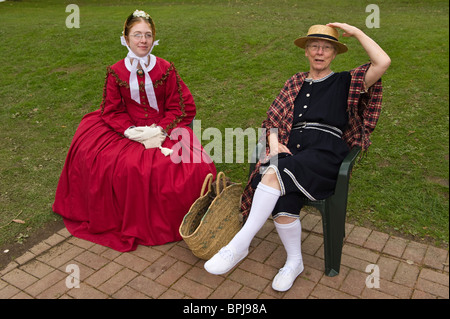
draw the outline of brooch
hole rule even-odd
[[[144,74],[144,73],[143,69],[138,69],[137,72],[138,77],[139,76],[143,76]]]

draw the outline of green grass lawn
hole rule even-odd
[[[305,34],[310,25],[338,21],[356,25],[377,41],[391,57],[393,63],[383,78],[384,88],[383,110],[368,153],[355,167],[352,177],[348,208],[348,220],[354,223],[446,246],[449,240],[449,76],[449,1],[377,1],[380,11],[380,28],[370,29],[365,26],[367,1],[335,0],[318,0],[311,2],[292,0],[206,1],[76,1],[8,1],[0,3],[0,227],[0,245],[20,240],[58,217],[51,210],[57,183],[72,137],[83,115],[98,108],[101,101],[106,67],[125,57],[127,52],[119,40],[125,18],[136,9],[143,9],[151,14],[156,24],[156,37],[161,43],[152,53],[174,63],[195,98],[203,131],[212,126],[224,133],[226,128],[259,128],[269,106],[288,78],[296,72],[308,70],[308,65],[302,50],[294,46],[293,41],[300,35]],[[366,62],[368,57],[354,38],[344,38],[350,52],[339,56],[333,63],[333,71],[348,70]],[[246,183],[248,163],[217,163],[217,169],[225,171],[234,181]],[[74,2],[80,7],[80,28],[67,28],[65,7]],[[13,218],[22,219],[26,224],[10,223]]]

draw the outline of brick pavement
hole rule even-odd
[[[171,299],[347,299],[449,299],[449,255],[447,250],[385,234],[366,228],[347,224],[340,275],[333,277],[324,276],[323,243],[321,217],[313,213],[302,213],[302,247],[305,269],[290,290],[284,293],[274,291],[271,287],[272,279],[285,260],[285,251],[270,219],[252,242],[250,255],[232,271],[222,276],[209,275],[203,268],[204,261],[195,257],[183,242],[151,247],[141,246],[134,252],[123,253],[71,236],[65,228],[35,246],[0,271],[0,299],[88,299],[92,298],[99,299],[114,298],[119,299],[144,298]],[[365,284],[371,270],[366,271],[367,265],[377,265],[380,273],[379,281],[371,280],[372,289]],[[73,265],[78,267],[80,275],[79,288],[73,287],[77,282],[68,276],[73,273]]]

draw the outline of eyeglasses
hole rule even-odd
[[[151,33],[147,33],[144,35],[140,33],[135,33],[137,34],[130,35],[137,40],[141,40],[145,35],[145,39],[148,40],[152,39],[153,35]]]
[[[308,45],[308,47],[311,51],[315,52],[319,51],[320,48],[322,48],[325,53],[329,53],[334,50],[334,46],[330,45],[325,45],[321,46],[317,44],[311,44],[313,45]]]

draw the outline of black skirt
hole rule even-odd
[[[337,131],[343,131],[348,121],[346,110],[348,93],[351,77],[347,71],[333,74],[317,81],[305,81],[295,101],[294,114],[294,127],[291,131],[287,146],[293,155],[282,153],[261,166],[261,172],[270,167],[274,169],[280,183],[281,195],[272,214],[275,218],[281,215],[298,216],[306,198],[313,201],[324,199],[333,195],[341,163],[349,151],[348,146]],[[256,187],[263,175],[259,174],[252,180],[252,187]],[[299,123],[319,123],[318,126],[308,126],[304,128],[298,128]]]

